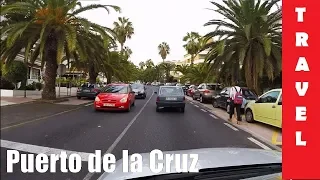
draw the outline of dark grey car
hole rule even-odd
[[[84,84],[80,87],[78,88],[77,93],[77,98],[80,99],[83,97],[84,97],[88,98],[93,99],[101,92],[100,87],[98,84],[90,84],[86,83]]]
[[[156,104],[156,110],[158,113],[160,109],[163,108],[176,108],[183,112],[185,111],[185,96],[182,87],[176,86],[161,86],[158,92],[154,92],[157,93],[158,93]]]

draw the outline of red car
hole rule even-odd
[[[193,95],[197,87],[196,85],[192,85],[190,86],[189,87],[189,88],[186,93],[187,96],[193,97]]]
[[[132,106],[134,106],[135,100],[135,94],[129,84],[112,84],[108,85],[104,88],[101,91],[96,97],[94,102],[94,106],[95,110],[125,110],[129,112],[130,111]]]

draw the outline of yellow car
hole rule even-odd
[[[249,102],[245,108],[245,117],[247,122],[252,122],[257,121],[277,127],[282,128],[282,89],[274,89],[265,93],[259,97],[257,101]]]

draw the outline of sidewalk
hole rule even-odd
[[[278,150],[281,151],[282,134],[282,130],[278,128],[267,125],[259,122],[251,123],[247,123],[244,118],[245,118],[243,114],[242,119],[244,120],[239,124],[237,124],[237,122],[235,118],[233,118],[232,122],[228,121],[229,116],[227,112],[224,110],[219,108],[215,108],[210,104],[204,104],[194,100],[193,101],[191,97],[186,97],[188,100],[204,107],[208,110],[214,114],[227,122],[232,123],[233,127],[234,126],[247,132],[251,134],[262,141],[272,146]]]

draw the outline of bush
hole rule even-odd
[[[15,89],[15,85],[13,83],[2,77],[1,76],[1,80],[0,89],[7,89],[11,90]]]
[[[26,81],[27,77],[28,70],[27,66],[23,62],[17,61],[13,61],[13,62],[5,64],[2,68],[3,77],[9,81],[15,84],[22,81]]]

